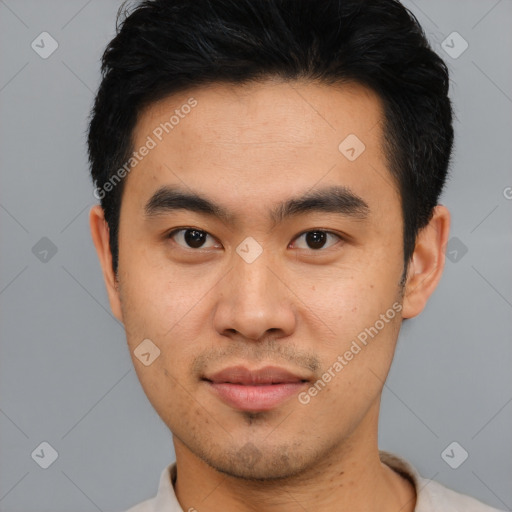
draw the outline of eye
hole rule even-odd
[[[177,229],[169,233],[168,237],[174,240],[179,245],[188,249],[201,249],[215,247],[215,239],[210,235],[207,232],[193,228],[180,228],[182,229]],[[213,241],[207,244],[208,237]]]
[[[295,240],[300,242],[301,238],[306,245],[307,246],[297,247],[300,249],[307,249],[318,250],[324,248],[328,248],[336,244],[339,240],[343,240],[341,236],[335,234],[324,230],[310,230],[299,235]],[[328,244],[330,238],[335,240],[325,247],[327,243]]]

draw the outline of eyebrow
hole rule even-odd
[[[288,218],[314,212],[325,212],[337,214],[364,221],[368,216],[370,211],[368,204],[359,196],[352,192],[349,188],[342,186],[331,186],[318,189],[312,192],[308,192],[301,196],[295,197],[279,204],[271,210],[269,215],[271,220],[274,224],[281,222]],[[227,223],[233,223],[236,216],[220,205],[196,193],[187,192],[175,186],[163,186],[156,191],[147,202],[144,209],[145,215],[148,219],[180,210],[185,210],[216,217]]]

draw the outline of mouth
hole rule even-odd
[[[221,371],[202,378],[214,394],[225,403],[238,410],[257,412],[267,411],[275,408],[289,398],[295,395],[308,384],[309,380],[307,377],[295,374],[283,368],[269,366],[256,370],[250,370],[244,366],[227,367]]]

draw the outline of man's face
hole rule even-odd
[[[377,96],[358,85],[339,86],[269,82],[244,86],[216,85],[169,97],[143,112],[134,131],[134,146],[137,150],[151,138],[157,143],[126,178],[119,225],[119,290],[120,312],[136,371],[149,400],[174,435],[180,450],[189,451],[220,471],[241,477],[268,478],[290,476],[319,465],[334,450],[347,450],[355,442],[374,443],[380,395],[392,358],[400,325],[401,278],[403,270],[402,219],[400,201],[383,152],[383,113]],[[225,216],[182,208],[171,208],[171,199],[150,200],[163,186],[188,195],[198,195],[221,208]],[[133,353],[145,338],[157,346],[161,354],[147,367]],[[270,370],[251,383],[250,372],[271,366],[289,371],[288,378],[274,374],[273,384],[269,383]],[[158,140],[155,130],[179,109],[180,121]],[[285,208],[277,206],[315,194],[317,199]],[[198,102],[192,109],[181,108],[191,96]],[[238,368],[218,378],[214,374],[233,366]]]

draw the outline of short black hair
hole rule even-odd
[[[278,78],[290,81],[304,80],[329,85],[357,83],[370,88],[379,96],[384,108],[384,149],[390,171],[401,197],[404,226],[403,238],[405,270],[413,253],[417,234],[430,220],[446,180],[453,143],[452,108],[448,95],[449,83],[448,69],[442,59],[432,50],[416,17],[397,0],[147,0],[137,3],[130,13],[125,1],[118,13],[116,35],[108,45],[102,57],[102,80],[91,112],[88,137],[88,151],[96,197],[100,198],[109,230],[114,273],[117,277],[118,257],[118,231],[124,179],[116,185],[112,180],[134,152],[132,137],[138,114],[147,106],[171,94],[214,83],[244,84],[268,78]]]

